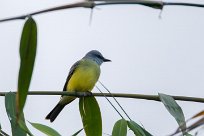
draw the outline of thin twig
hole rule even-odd
[[[117,100],[112,94],[109,90],[102,82],[98,81],[106,90],[107,92],[108,90],[108,93],[112,95],[112,97],[115,101],[125,114],[128,118],[130,120],[132,119],[130,117],[121,105]]]
[[[97,6],[112,5],[123,5],[127,4],[130,5],[137,4],[149,7],[156,9],[161,9],[165,6],[186,6],[199,7],[203,8],[204,6],[204,4],[187,3],[183,3],[179,2],[178,3],[172,2],[152,1],[154,0],[90,0],[86,0],[86,1],[69,4],[64,5],[46,9],[34,12],[24,15],[14,17],[10,17],[5,19],[0,19],[0,22],[2,22],[14,20],[23,19],[27,18],[27,17],[32,15],[36,15],[53,11],[61,10],[66,9],[82,7],[83,8],[91,8],[91,9]]]
[[[200,4],[190,3],[184,3],[180,2],[182,3],[172,2],[163,2],[163,5],[166,6],[186,6],[195,7],[199,7],[204,8],[204,4]]]
[[[3,136],[9,136],[7,133],[0,129],[0,135]]]
[[[111,95],[108,93],[102,93],[104,94],[98,93],[92,93],[91,95],[98,97],[104,97],[104,95],[107,97],[112,97],[112,96],[116,97],[127,98],[142,99],[149,100],[160,101],[160,99],[158,95],[152,95],[136,94],[119,93],[112,93],[112,95]],[[28,95],[65,95],[70,96],[83,97],[90,96],[90,94],[85,92],[74,92],[58,91],[30,91],[29,90]],[[179,96],[172,96],[175,100],[186,101],[197,102],[204,103],[204,98],[195,97]],[[0,92],[0,96],[5,96],[6,93],[9,93],[7,92]],[[16,93],[15,91],[14,93]]]
[[[124,118],[122,115],[117,109],[106,96],[105,94],[104,96],[104,93],[96,86],[96,87],[101,93],[102,95],[103,93],[103,95],[106,99],[115,110],[121,117],[121,118],[125,119]]]
[[[28,17],[29,16],[36,15],[49,12],[60,10],[74,8],[80,7],[89,8],[93,8],[94,6],[94,2],[84,1],[86,2],[79,2],[65,5],[61,6],[59,6],[55,7],[42,10],[34,12],[24,15],[13,17],[0,20],[0,22],[10,21],[13,20],[24,19]]]

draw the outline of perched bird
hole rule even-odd
[[[64,86],[63,91],[73,92],[74,91],[86,92],[91,91],[94,87],[96,82],[97,82],[100,75],[100,66],[103,62],[107,62],[111,61],[111,60],[104,58],[102,54],[98,51],[97,50],[93,50],[89,52],[83,57],[83,58],[75,63],[74,64],[71,68],[68,75],[67,79]],[[52,122],[55,120],[58,115],[66,105],[70,103],[77,98],[73,96],[62,96],[60,100],[56,106],[54,108],[46,117],[46,119],[49,119],[51,123]]]

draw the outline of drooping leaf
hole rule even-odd
[[[187,132],[188,132],[196,128],[202,126],[200,125],[204,125],[204,118],[201,118],[201,119],[195,122],[186,128]],[[204,115],[204,110],[203,110],[198,113],[194,115],[185,122],[188,122],[194,119],[199,117],[203,117]],[[174,133],[171,135],[174,135],[180,133],[180,127],[178,127]]]
[[[83,128],[77,131],[77,132],[72,135],[73,136],[77,136],[83,129]]]
[[[128,127],[133,131],[136,136],[154,136],[151,134],[139,125],[135,122],[131,120],[131,121],[126,122],[128,123]]]
[[[79,107],[82,120],[85,132],[87,136],[102,136],[102,122],[100,109],[98,104],[95,98],[96,97],[90,96],[92,97],[84,97],[80,98],[79,103]]]
[[[23,29],[21,37],[20,46],[20,66],[18,80],[18,91],[16,97],[17,97],[16,101],[17,109],[17,118],[18,118],[22,111],[25,104],[29,87],[32,75],[34,64],[36,52],[37,44],[37,26],[34,20],[30,17],[29,17],[25,23]]]
[[[30,121],[30,123],[33,127],[37,129],[48,136],[61,136],[57,131],[52,128],[42,124],[36,123],[31,123]]]
[[[22,130],[23,129],[29,136],[33,136],[33,135],[30,131],[26,125],[25,121],[23,120],[18,120],[18,123]]]
[[[16,102],[15,104],[16,100],[16,95],[14,93],[10,92],[6,94],[5,97],[5,105],[7,114],[11,124],[12,131],[12,135],[15,136],[26,136],[26,132],[21,128],[17,122],[16,117],[16,104],[15,106]],[[20,120],[24,121],[24,117],[23,113],[22,113],[19,119]]]
[[[117,121],[114,126],[112,132],[112,136],[126,136],[127,134],[127,121],[125,119],[121,119]]]
[[[181,108],[173,98],[174,97],[172,97],[168,95],[159,93],[159,96],[161,101],[172,116],[174,117],[178,124],[181,130],[184,135],[186,134],[186,125],[185,118],[183,112]]]

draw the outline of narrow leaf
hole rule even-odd
[[[33,127],[37,129],[48,136],[61,136],[58,132],[50,127],[47,126],[42,124],[36,123],[31,123],[30,121],[30,123]]]
[[[186,130],[186,125],[185,118],[183,112],[181,108],[173,98],[174,97],[172,97],[168,95],[159,93],[159,96],[161,101],[172,116],[174,117],[178,124],[183,134],[185,134]]]
[[[195,115],[189,119],[189,120],[202,116],[204,116],[204,110],[200,112]]]
[[[128,123],[128,127],[133,131],[136,136],[154,136],[151,134],[139,125],[135,122],[131,120],[131,121],[126,122]]]
[[[187,131],[190,131],[204,124],[204,120],[202,117],[202,119],[197,121],[193,124],[186,128]],[[190,118],[186,121],[186,123],[196,118],[204,116],[204,110],[201,111]],[[174,133],[171,135],[174,135],[180,132],[180,127],[178,127]]]
[[[85,132],[87,136],[102,136],[102,122],[100,109],[98,104],[95,98],[96,97],[90,96],[92,97],[84,97],[80,98],[79,103],[79,107],[82,120]]]
[[[30,83],[32,75],[34,64],[36,52],[37,44],[37,26],[34,20],[30,17],[29,17],[25,23],[23,29],[21,37],[20,46],[20,59],[21,59],[19,72],[18,81],[18,91],[16,97],[17,97],[16,101],[17,107],[17,118],[18,118],[23,109],[23,108],[25,104]]]
[[[16,107],[15,103],[16,95],[14,93],[10,92],[6,94],[5,97],[5,105],[7,114],[11,124],[12,131],[12,135],[15,136],[26,136],[26,132],[22,129],[21,128],[17,122],[16,121]],[[24,121],[23,112],[21,115],[22,120]]]
[[[30,136],[34,136],[33,135],[27,127],[26,124],[24,120],[18,120],[18,123],[21,128]]]
[[[77,131],[77,132],[72,135],[73,136],[77,136],[83,129],[83,128]]]
[[[189,132],[203,125],[204,125],[204,117],[200,119],[195,122],[186,128],[187,130],[187,132]],[[176,134],[176,133],[175,132],[175,134]]]
[[[127,121],[125,119],[121,119],[117,121],[114,126],[112,132],[112,136],[126,136],[127,134]]]

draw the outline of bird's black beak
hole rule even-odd
[[[104,58],[103,57],[103,61],[106,62],[111,62],[111,60]]]

